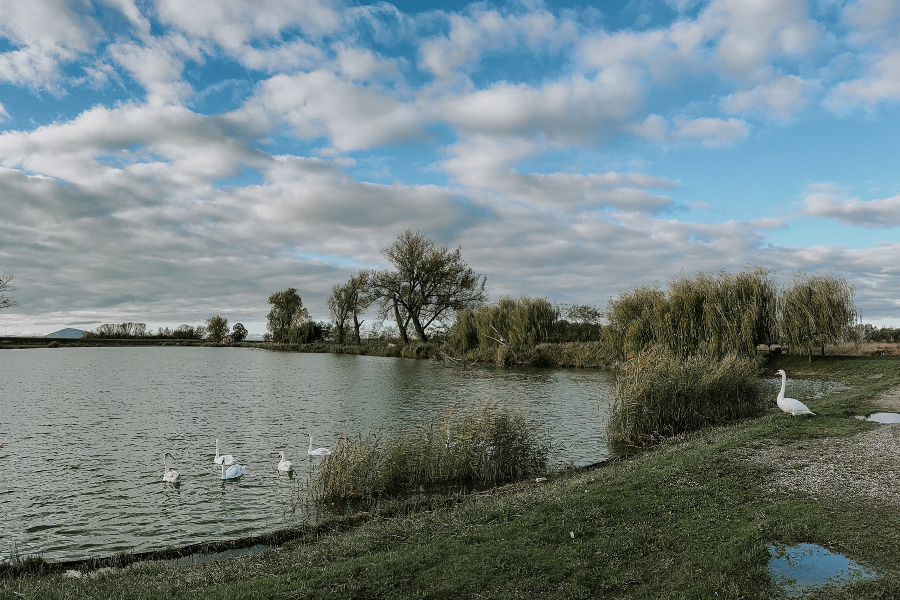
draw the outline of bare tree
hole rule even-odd
[[[397,270],[376,272],[371,279],[375,297],[381,300],[382,313],[392,309],[403,341],[407,324],[412,323],[418,337],[423,343],[428,340],[428,328],[446,316],[469,307],[480,305],[486,300],[485,283],[486,279],[472,270],[462,258],[460,247],[451,252],[447,247],[439,246],[419,233],[406,230],[392,245],[381,248],[382,253]]]
[[[13,284],[14,280],[14,275],[9,273],[2,273],[0,276],[0,310],[16,306],[17,304],[13,299],[5,295],[4,292],[16,290]]]
[[[360,329],[363,321],[358,318],[367,310],[374,300],[369,284],[370,274],[362,269],[358,274],[350,278],[346,284],[333,286],[332,295],[327,301],[331,316],[337,330],[339,345],[344,343],[348,323],[352,318],[355,336],[357,345],[361,344]]]

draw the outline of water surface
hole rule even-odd
[[[315,459],[307,458],[308,432],[314,434],[316,445],[331,445],[341,431],[391,430],[416,425],[425,418],[481,402],[501,402],[521,408],[546,425],[551,440],[563,449],[553,458],[557,463],[591,464],[609,456],[602,421],[614,388],[614,374],[596,370],[504,369],[487,367],[465,370],[446,368],[428,361],[326,354],[275,353],[256,349],[186,347],[9,349],[0,353],[0,560],[14,550],[23,555],[40,554],[51,560],[76,559],[254,535],[295,523],[302,515],[290,512],[291,500]],[[237,481],[222,481],[212,463],[217,437],[223,454],[233,454],[247,470]],[[183,482],[175,487],[162,482],[164,452],[172,452]],[[293,479],[277,475],[278,452],[283,449],[298,471]]]

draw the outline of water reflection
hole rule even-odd
[[[558,460],[586,466],[609,456],[601,421],[614,387],[614,374],[600,371],[477,368],[469,370],[450,369],[424,361],[343,355],[274,353],[248,349],[176,347],[6,350],[0,356],[0,438],[3,473],[18,473],[0,480],[0,549],[16,543],[21,554],[39,554],[51,560],[93,557],[253,535],[293,523],[299,516],[289,510],[315,459],[306,456],[309,432],[321,446],[330,446],[340,432],[411,426],[450,407],[463,408],[479,402],[500,402],[520,407],[547,425],[554,444],[564,448]],[[213,464],[216,437],[247,469],[240,480],[221,481],[221,468]],[[179,487],[162,482],[164,452],[171,452],[182,478]],[[283,449],[294,464],[295,479],[277,475],[278,452]]]
[[[832,553],[820,545],[804,543],[788,547],[778,546],[769,546],[770,559],[768,569],[774,583],[781,588],[787,597],[797,597],[826,585],[840,586],[849,582],[875,578],[878,574],[839,553]]]
[[[900,413],[874,413],[867,417],[861,415],[856,417],[857,419],[880,423],[883,424],[900,424]]]

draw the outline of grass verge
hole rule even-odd
[[[733,460],[732,451],[765,440],[783,444],[816,438],[848,436],[881,426],[847,417],[871,409],[871,401],[880,391],[900,385],[900,359],[892,357],[862,358],[814,357],[771,357],[765,369],[785,368],[790,380],[801,377],[838,380],[849,388],[809,403],[819,417],[792,422],[773,405],[762,416],[675,437],[636,455],[599,468],[562,473],[543,483],[514,484],[475,496],[457,506],[395,518],[374,517],[347,531],[325,531],[285,543],[279,550],[186,567],[151,561],[77,580],[56,575],[18,577],[0,581],[0,598],[475,598],[777,598],[766,571],[768,544],[818,543],[878,570],[880,579],[818,592],[817,598],[900,598],[900,512],[895,504],[877,501],[846,503],[814,498],[803,493],[773,494],[766,484],[775,466],[755,466]]]

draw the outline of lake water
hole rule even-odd
[[[330,446],[341,431],[388,430],[413,426],[452,407],[464,407],[480,402],[499,402],[522,409],[545,425],[553,442],[563,448],[553,459],[558,463],[591,464],[610,456],[603,431],[605,413],[615,385],[614,373],[595,370],[505,369],[487,367],[465,370],[446,368],[428,361],[326,354],[277,353],[254,349],[173,347],[0,350],[0,559],[7,559],[14,548],[20,555],[42,554],[45,559],[60,560],[102,556],[259,534],[295,523],[300,516],[290,511],[290,499],[316,459],[305,456],[310,432],[318,445]],[[247,469],[242,479],[224,482],[212,464],[217,437],[223,454],[232,454]],[[172,452],[183,483],[175,488],[162,482],[164,452]],[[297,470],[293,480],[277,474],[278,452],[283,449]]]

